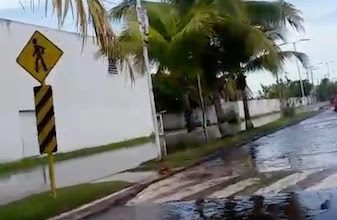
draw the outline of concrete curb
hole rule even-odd
[[[114,206],[120,205],[124,205],[128,200],[134,197],[139,193],[152,184],[160,181],[192,167],[192,166],[187,166],[176,170],[168,174],[162,176],[158,178],[147,182],[141,183],[131,187],[122,190],[87,204],[83,205],[78,208],[72,210],[61,214],[57,216],[49,218],[48,220],[78,220],[104,211]],[[193,166],[196,166],[194,163]]]
[[[75,209],[61,214],[55,217],[49,218],[49,220],[75,220],[82,219],[89,216],[103,211],[113,206],[117,205],[121,203],[125,200],[136,195],[141,191],[151,184],[152,183],[144,183],[131,187],[127,188],[100,199],[96,200],[92,202],[79,207]]]
[[[82,206],[76,209],[61,214],[55,217],[49,218],[49,220],[75,220],[82,219],[89,216],[102,212],[114,206],[118,205],[122,205],[126,203],[130,199],[134,197],[150,185],[172,176],[176,174],[199,165],[209,160],[212,155],[202,158],[199,160],[191,164],[181,168],[177,169],[170,173],[156,179],[127,188],[115,193]],[[301,119],[295,121],[287,125],[283,126],[279,128],[256,136],[249,142],[254,141],[260,138],[276,132],[285,128],[292,126],[301,122],[307,119],[315,116],[325,111],[326,110],[319,110],[310,115]],[[247,142],[237,143],[234,147],[240,147],[248,143]],[[215,153],[213,155],[216,155],[216,151]]]

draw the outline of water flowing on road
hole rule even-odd
[[[127,204],[130,205],[135,205],[149,202],[154,203],[160,203],[178,200],[189,200],[209,198],[222,198],[230,196],[265,195],[277,193],[282,193],[318,190],[332,190],[337,188],[337,140],[337,113],[331,110],[328,110],[316,116],[267,136],[261,138],[251,143],[238,148],[227,149],[219,152],[211,157],[208,161],[202,164],[151,185],[140,193]]]

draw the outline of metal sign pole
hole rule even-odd
[[[52,153],[48,153],[48,161],[49,167],[50,183],[51,191],[52,195],[55,199],[57,198],[56,187],[55,175],[54,162],[54,157]]]
[[[54,157],[52,152],[48,152],[47,155],[48,162],[49,174],[50,183],[51,193],[54,199],[58,198],[57,197],[56,187],[55,174],[54,161]],[[45,81],[44,79],[41,83],[41,86],[46,86]]]
[[[56,190],[55,171],[54,167],[53,152],[57,152],[56,129],[53,102],[52,87],[45,84],[45,79],[64,53],[63,51],[41,33],[36,30],[21,52],[17,59],[17,63],[21,66],[38,81],[42,85],[34,87],[35,110],[37,125],[38,137],[40,148],[40,154],[47,154],[49,169],[50,184],[52,196],[55,198],[57,197]]]

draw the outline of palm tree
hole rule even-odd
[[[83,37],[83,42],[87,38],[88,34],[89,27],[93,28],[94,34],[94,41],[100,49],[101,53],[110,60],[116,61],[120,59],[124,59],[123,54],[120,49],[118,38],[114,32],[112,28],[111,23],[109,19],[108,13],[104,5],[104,0],[55,0],[51,1],[45,0],[45,11],[47,15],[49,5],[52,1],[53,10],[57,16],[58,22],[59,27],[62,27],[67,16],[71,13],[76,20],[76,24],[79,34]],[[36,0],[30,0],[30,6],[36,4]]]
[[[223,122],[224,113],[221,106],[222,92],[224,87],[233,79],[236,81],[236,88],[240,90],[244,108],[246,125],[247,130],[253,126],[250,117],[247,98],[247,90],[246,73],[255,70],[265,69],[275,74],[281,70],[285,59],[292,57],[299,59],[303,64],[307,64],[307,58],[304,54],[291,51],[282,52],[275,42],[280,41],[285,41],[285,32],[290,25],[299,31],[305,30],[302,25],[303,19],[301,16],[301,12],[292,5],[283,1],[251,1],[231,0],[227,1],[215,0],[207,1],[208,6],[214,6],[218,11],[221,18],[213,27],[214,34],[211,38],[203,57],[203,73],[207,83],[212,90],[214,103],[219,123]],[[184,10],[194,4],[202,4],[197,0],[193,1],[179,0],[175,0],[176,4],[181,5]],[[220,131],[223,135],[223,132],[220,125]]]
[[[303,30],[302,24],[303,20],[300,15],[300,13],[294,6],[283,1],[275,2],[236,1],[240,12],[235,19],[227,19],[223,22],[217,24],[215,28],[216,36],[211,42],[216,42],[209,46],[212,48],[206,57],[213,56],[213,67],[209,66],[209,61],[206,62],[204,66],[206,70],[205,74],[208,74],[209,82],[213,85],[214,90],[213,94],[215,102],[214,103],[217,110],[218,117],[221,116],[222,110],[218,100],[220,96],[218,94],[228,80],[222,78],[234,78],[236,81],[236,87],[240,90],[244,108],[246,125],[247,130],[253,126],[250,117],[247,98],[247,91],[246,72],[264,69],[268,70],[274,74],[281,70],[285,59],[292,56],[298,58],[301,62],[305,64],[307,60],[304,54],[291,51],[282,52],[276,44],[276,41],[285,40],[284,34],[288,24],[298,30]],[[217,77],[221,72],[223,77]],[[217,0],[212,1],[217,3]]]
[[[293,57],[299,60],[304,66],[308,66],[309,61],[307,55],[303,53],[292,51],[282,51],[278,50],[275,57],[271,57],[268,53],[266,54],[262,54],[246,63],[239,74],[240,79],[238,82],[241,91],[245,93],[247,86],[246,78],[245,74],[249,72],[253,72],[259,70],[266,70],[272,73],[276,78],[279,72],[283,71],[283,66],[286,60]],[[245,111],[246,127],[247,129],[253,127],[253,124],[251,123],[248,105],[247,97],[244,97],[245,94],[243,94],[243,100]]]
[[[271,42],[272,47],[268,50],[261,50],[251,56],[248,61],[243,59],[240,63],[244,66],[238,74],[238,87],[242,92],[242,96],[244,107],[246,126],[247,129],[253,127],[249,112],[246,89],[247,85],[245,73],[249,71],[254,71],[264,69],[269,71],[276,76],[282,69],[285,59],[292,57],[299,59],[303,65],[307,65],[307,55],[293,51],[281,51],[275,42],[279,40],[285,41],[284,32],[288,25],[292,26],[298,31],[304,30],[302,23],[304,22],[300,11],[296,9],[293,5],[283,1],[278,1],[276,2],[247,2],[246,8],[248,16],[252,26],[262,31]]]
[[[286,25],[289,24],[299,30],[303,30],[301,14],[293,5],[280,1],[275,2],[231,0],[226,1],[216,0],[205,1],[195,0],[175,0],[172,4],[166,3],[145,3],[150,19],[150,36],[149,40],[150,54],[152,60],[169,69],[172,75],[180,79],[183,85],[188,85],[189,79],[194,78],[196,74],[201,73],[202,77],[212,94],[218,121],[221,125],[224,120],[224,112],[221,104],[223,88],[235,79],[237,83],[237,88],[241,90],[241,95],[244,103],[246,124],[247,129],[252,127],[249,112],[247,98],[247,85],[245,75],[247,71],[260,68],[276,72],[283,66],[283,59],[291,55],[303,56],[303,54],[290,52],[280,55],[281,51],[275,42],[279,40],[285,40],[284,33],[280,28],[286,29]],[[111,16],[115,19],[125,19],[128,23],[126,32],[122,36],[122,41],[131,54],[139,54],[139,50],[135,46],[136,41],[140,43],[140,37],[137,33],[137,24],[134,11],[134,0],[126,0],[111,10]],[[220,127],[221,134],[225,136],[225,131]]]
[[[187,123],[188,130],[191,130],[193,126],[191,115],[192,111],[189,101],[195,85],[195,81],[197,73],[202,73],[200,66],[200,52],[203,47],[208,44],[208,37],[211,32],[212,21],[217,20],[214,18],[217,14],[212,14],[211,11],[198,11],[188,15],[183,15],[177,6],[172,4],[153,2],[145,2],[144,6],[147,10],[150,21],[149,40],[149,54],[151,62],[158,64],[160,70],[166,69],[170,72],[170,76],[176,81],[185,92],[183,96],[185,104],[185,116]],[[124,53],[128,54],[134,58],[134,64],[139,65],[134,68],[139,69],[143,66],[142,49],[142,42],[138,27],[134,6],[128,0],[111,10],[111,17],[115,19],[119,19],[123,18],[127,23],[127,29],[120,35],[121,49]]]
[[[196,1],[188,6],[182,2],[176,2],[175,4],[161,3],[145,2],[144,6],[147,8],[150,21],[149,52],[151,60],[157,62],[168,69],[173,77],[178,79],[186,92],[184,98],[186,105],[186,119],[190,115],[191,111],[189,103],[189,85],[193,84],[197,74],[200,74],[202,78],[209,82],[208,86],[212,92],[218,120],[220,123],[224,118],[224,113],[221,107],[221,95],[219,89],[220,82],[214,83],[219,67],[213,53],[206,53],[211,51],[210,43],[210,39],[214,34],[214,30],[215,24],[222,22],[223,18],[216,7],[211,6],[206,2],[200,1]],[[135,0],[125,0],[119,5],[111,10],[111,17],[114,19],[123,19],[127,21],[127,30],[123,33],[121,38],[122,44],[126,45],[131,54],[136,54],[136,58],[142,59],[138,49],[136,40],[140,46],[140,39],[137,35],[137,23],[134,12]],[[212,68],[213,75],[209,74],[205,75],[210,77],[204,77],[205,70],[205,66]],[[220,131],[224,136],[225,132],[220,125]],[[226,77],[222,77],[222,81],[226,82]],[[209,63],[204,66],[205,61]],[[214,65],[209,64],[215,61]],[[126,47],[123,47],[124,52]]]

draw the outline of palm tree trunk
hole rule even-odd
[[[190,132],[194,129],[192,116],[192,112],[193,112],[190,104],[189,97],[187,93],[184,93],[183,96],[183,98],[185,106],[185,110],[184,114],[186,123],[186,125],[188,132]]]
[[[207,123],[207,118],[205,110],[205,104],[204,102],[202,89],[201,84],[200,76],[201,75],[197,74],[197,84],[199,95],[200,105],[202,112],[202,125],[204,133],[205,139],[207,142],[208,140]]]
[[[221,95],[219,91],[213,91],[214,101],[214,105],[217,118],[219,130],[222,137],[226,136],[226,132],[222,125],[222,124],[224,121],[224,114],[225,116],[221,103]]]
[[[248,129],[254,128],[254,126],[251,120],[249,109],[247,95],[246,89],[242,90],[241,89],[243,103],[245,118],[245,119],[246,130],[250,130]]]

